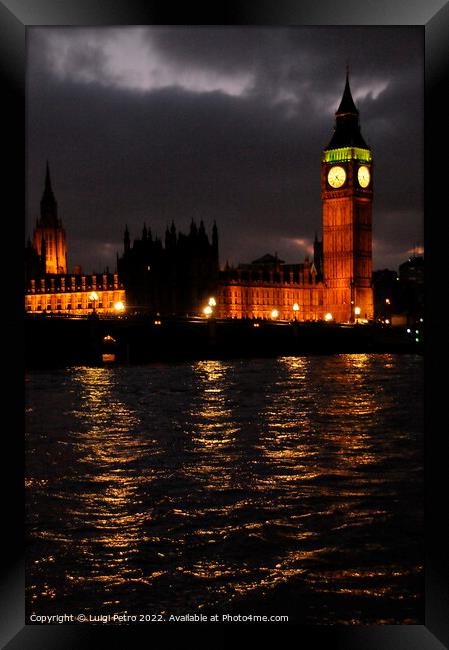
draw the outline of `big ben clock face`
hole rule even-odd
[[[370,182],[370,171],[368,167],[364,165],[363,165],[359,167],[358,172],[358,176],[357,174],[359,185],[363,188],[367,188]]]
[[[343,186],[346,180],[346,172],[344,168],[340,166],[333,166],[329,170],[327,178],[329,185],[334,188],[339,188]]]

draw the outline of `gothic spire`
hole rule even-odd
[[[44,190],[40,204],[41,220],[41,225],[49,227],[58,227],[57,203],[52,189],[49,166],[48,159],[46,165],[45,183]]]
[[[336,121],[333,136],[325,150],[349,147],[357,147],[365,149],[369,149],[360,132],[359,113],[352,96],[349,80],[349,72],[347,69],[345,86],[340,104],[336,112]]]
[[[345,88],[343,94],[339,107],[336,113],[337,116],[345,114],[349,114],[358,116],[359,114],[354,102],[351,91],[349,81],[349,68],[347,67]]]
[[[46,169],[45,188],[45,193],[51,194],[52,195],[53,194],[51,184],[50,172],[49,167],[49,163],[47,159],[46,164]]]
[[[130,250],[130,235],[127,224],[125,227],[124,236],[124,252],[126,252]]]
[[[192,218],[190,226],[190,236],[195,238],[198,232],[197,226],[193,218]]]

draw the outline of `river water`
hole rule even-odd
[[[362,624],[423,623],[423,358],[416,355],[352,354],[117,367],[74,367],[60,370],[28,372],[26,380],[27,615],[82,614],[87,617],[121,613],[161,616],[201,613],[287,615],[290,622],[312,624]]]

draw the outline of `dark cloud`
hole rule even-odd
[[[321,225],[320,162],[322,149],[331,138],[334,115],[343,91],[346,60],[350,61],[352,90],[361,114],[362,131],[375,154],[374,267],[397,266],[416,242],[422,242],[423,200],[423,59],[421,28],[261,28],[168,28],[94,29],[32,28],[29,38],[28,93],[28,214],[30,231],[37,215],[47,157],[50,161],[53,183],[69,244],[70,264],[81,263],[87,270],[115,264],[115,247],[120,248],[124,225],[128,224],[132,236],[139,236],[144,220],[160,237],[171,220],[185,230],[192,218],[203,219],[210,230],[215,219],[219,228],[221,261],[243,262],[275,250],[286,261],[301,261]]]

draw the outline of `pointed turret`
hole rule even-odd
[[[67,271],[67,254],[65,237],[65,233],[61,221],[58,217],[58,212],[57,203],[52,188],[49,165],[47,160],[44,189],[40,203],[40,216],[36,223],[33,236],[33,245],[39,255],[43,256],[45,264],[45,272],[53,274],[65,274]]]
[[[347,70],[345,87],[341,101],[336,113],[336,121],[333,135],[326,149],[327,150],[348,147],[356,147],[364,149],[369,149],[369,148],[362,136],[360,131],[359,118],[359,112],[355,105],[350,88],[349,75]]]
[[[52,188],[48,161],[47,160],[46,167],[45,186],[40,205],[41,220],[40,225],[48,227],[59,227],[57,209],[57,203]]]
[[[192,217],[192,220],[190,226],[190,236],[192,237],[196,237],[198,233],[198,230],[195,222]]]
[[[45,191],[50,193],[51,194],[52,194],[51,181],[50,176],[49,163],[47,159],[46,164],[46,172],[45,187]]]
[[[171,244],[171,238],[170,231],[168,225],[167,225],[165,233],[165,247],[166,249],[170,248]]]
[[[319,280],[321,278],[322,273],[323,257],[323,243],[318,239],[317,232],[315,232],[315,238],[313,244],[313,264],[317,274]]]
[[[214,222],[212,232],[212,245],[214,249],[214,251],[218,251],[218,231],[217,226],[215,220]]]
[[[130,249],[130,234],[127,225],[125,226],[124,237],[124,251],[125,253],[129,251]]]
[[[336,113],[337,116],[347,114],[355,115],[358,116],[359,114],[354,102],[351,91],[349,81],[349,73],[347,70],[346,81],[343,96],[338,109]]]
[[[45,265],[46,255],[46,242],[44,236],[42,236],[41,240],[40,251],[40,255],[43,262]]]

